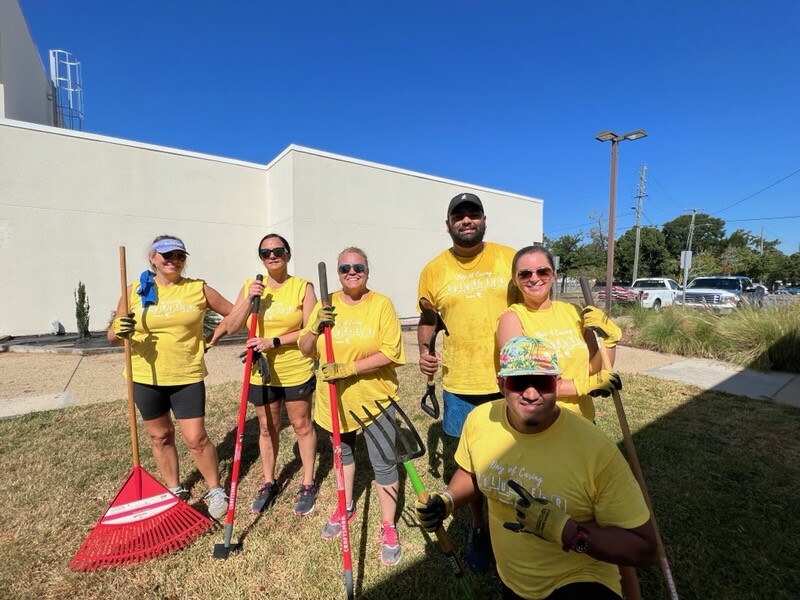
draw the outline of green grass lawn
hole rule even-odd
[[[0,422],[0,506],[4,519],[0,585],[6,598],[151,598],[155,599],[342,598],[343,588],[339,541],[322,541],[318,532],[337,502],[328,441],[320,435],[319,475],[321,490],[316,511],[302,520],[291,514],[300,474],[291,426],[283,429],[279,473],[285,490],[271,510],[256,519],[250,513],[250,503],[261,479],[254,414],[249,415],[234,538],[243,536],[244,552],[223,562],[212,558],[213,544],[222,542],[222,529],[217,527],[178,553],[133,566],[86,574],[72,573],[66,565],[125,480],[131,468],[126,401],[41,413]],[[800,587],[798,499],[800,495],[800,411],[789,407],[710,392],[642,376],[626,377],[623,399],[679,592],[682,599],[790,599]],[[405,556],[397,568],[381,567],[378,556],[379,515],[366,453],[361,446],[356,490],[359,515],[350,523],[357,598],[461,598],[446,565],[430,538],[416,526],[412,515],[413,493],[405,477],[398,528]],[[443,476],[451,471],[452,440],[443,444],[440,426],[417,408],[425,382],[414,365],[400,369],[402,401],[428,446],[428,455],[417,460],[417,468],[430,491],[443,488]],[[209,390],[208,423],[211,437],[217,444],[225,473],[229,473],[240,392],[238,384],[226,384]],[[644,599],[667,598],[657,566],[639,570]],[[190,503],[201,506],[205,487],[180,444],[183,475],[193,493]],[[599,427],[622,445],[611,399],[597,401]],[[496,576],[469,577],[477,598],[498,598]],[[448,528],[457,548],[464,547],[469,515],[460,513]],[[143,467],[157,476],[147,441],[140,428]]]

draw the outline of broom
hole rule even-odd
[[[135,410],[134,406],[130,339],[124,339],[124,347],[127,381],[128,410],[133,459],[133,470],[116,496],[69,563],[71,570],[87,572],[126,564],[143,562],[152,558],[173,552],[187,545],[211,527],[212,521],[178,498],[140,466]],[[120,246],[120,281],[125,315],[129,313],[127,286],[125,246]]]

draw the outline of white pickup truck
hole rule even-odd
[[[642,306],[646,308],[652,308],[657,311],[661,308],[675,304],[678,299],[679,301],[680,286],[675,280],[667,278],[651,277],[636,279],[630,289],[639,294],[639,301]]]

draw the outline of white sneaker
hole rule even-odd
[[[228,510],[228,503],[229,499],[224,489],[220,487],[212,488],[205,496],[204,499],[206,501],[208,510],[210,516],[217,520],[222,519],[226,514]]]

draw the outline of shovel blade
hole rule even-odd
[[[213,550],[213,559],[228,559],[230,555],[240,552],[242,549],[242,543],[232,543],[228,545],[222,543],[220,544],[215,544]]]

